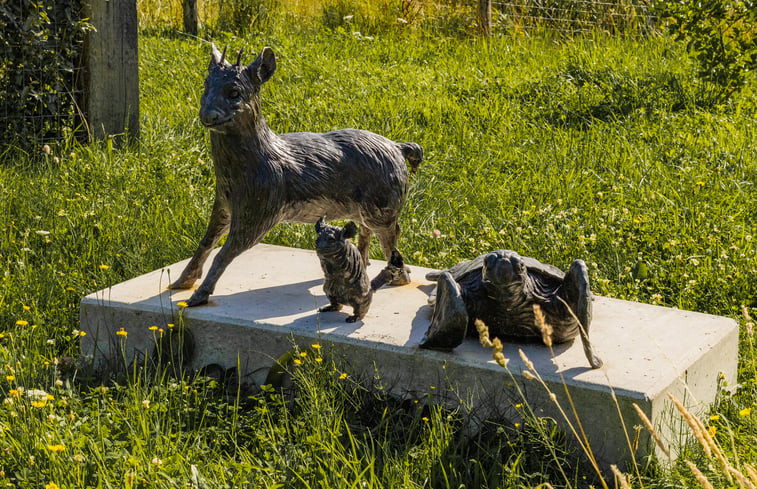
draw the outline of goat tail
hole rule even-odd
[[[415,143],[409,142],[396,143],[397,144],[404,157],[408,161],[410,169],[410,173],[414,174],[423,159],[423,150],[421,146]]]

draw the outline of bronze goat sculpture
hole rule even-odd
[[[289,133],[277,135],[269,129],[260,112],[260,88],[276,71],[276,59],[272,49],[267,46],[249,66],[241,65],[242,49],[234,66],[225,60],[226,48],[222,54],[213,45],[199,115],[201,123],[210,131],[210,141],[216,179],[215,199],[207,230],[192,258],[177,280],[169,286],[174,289],[188,289],[202,276],[202,268],[211,251],[226,232],[229,236],[216,256],[205,279],[187,302],[190,307],[206,303],[220,276],[235,257],[256,244],[279,222],[315,223],[321,216],[330,219],[353,219],[361,223],[358,247],[363,261],[367,264],[371,234],[377,234],[387,260],[399,253],[397,245],[400,230],[398,219],[406,198],[408,183],[407,160],[413,172],[424,158],[422,148],[414,143],[398,143],[368,131],[345,129],[324,133]],[[409,283],[408,269],[397,272],[393,285]]]

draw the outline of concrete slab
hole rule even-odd
[[[312,251],[260,244],[237,258],[222,276],[209,305],[183,310],[183,324],[194,340],[187,362],[192,369],[214,364],[227,368],[238,367],[246,381],[261,384],[274,360],[293,348],[293,343],[306,347],[316,341],[350,365],[351,373],[379,374],[396,394],[421,398],[431,393],[448,401],[473,406],[482,417],[495,410],[517,420],[523,397],[538,415],[552,416],[567,430],[571,429],[549,394],[553,393],[566,412],[572,412],[565,392],[569,393],[592,450],[603,463],[625,464],[634,457],[643,457],[656,450],[645,430],[638,435],[633,427],[641,424],[631,405],[635,402],[658,427],[662,436],[675,447],[686,434],[666,396],[669,391],[695,411],[702,411],[715,400],[720,379],[733,386],[737,380],[738,326],[733,319],[601,297],[595,299],[591,337],[604,365],[600,370],[590,370],[579,341],[555,347],[553,357],[545,346],[532,344],[506,345],[503,353],[510,361],[507,372],[491,359],[491,352],[470,339],[451,353],[421,350],[416,347],[430,323],[430,310],[425,301],[433,285],[423,279],[428,269],[412,266],[411,285],[378,290],[365,320],[346,324],[347,311],[319,313],[315,309],[328,303],[322,289],[323,278],[317,257]],[[82,353],[101,367],[112,361],[128,363],[154,354],[158,332],[148,328],[154,325],[166,330],[178,320],[177,302],[188,299],[192,291],[168,291],[165,286],[183,270],[186,260],[89,295],[81,301]],[[519,348],[532,360],[545,385],[524,378]],[[374,277],[385,264],[375,259],[368,272]],[[115,335],[122,327],[128,336]],[[572,414],[569,422],[578,427]]]

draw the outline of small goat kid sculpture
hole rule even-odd
[[[204,262],[221,237],[228,232],[228,238],[214,260],[206,278],[187,302],[191,306],[207,303],[220,276],[235,257],[256,244],[279,222],[314,223],[324,215],[327,219],[353,219],[361,223],[358,247],[363,261],[367,264],[371,234],[376,232],[387,260],[395,253],[400,256],[397,246],[400,229],[397,222],[407,194],[408,172],[405,159],[414,171],[423,159],[422,147],[414,143],[398,143],[368,131],[346,129],[325,133],[291,133],[276,135],[269,129],[260,113],[260,87],[274,74],[277,60],[272,49],[267,46],[249,66],[241,66],[242,50],[233,66],[225,60],[226,48],[222,54],[213,46],[199,114],[200,120],[209,130],[216,179],[215,200],[206,233],[189,263],[180,276],[170,287],[174,289],[189,289],[201,276]],[[392,284],[399,285],[409,282],[408,269],[402,269]]]

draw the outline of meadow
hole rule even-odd
[[[266,44],[276,51],[279,69],[263,90],[263,113],[275,132],[357,127],[423,145],[426,158],[411,183],[400,246],[410,264],[441,268],[497,248],[506,248],[564,268],[577,256],[588,262],[593,291],[602,295],[733,317],[742,327],[738,384],[702,420],[742,482],[697,443],[681,447],[682,457],[674,464],[652,462],[621,468],[630,474],[627,487],[701,487],[705,476],[714,487],[750,487],[750,468],[757,463],[757,371],[751,318],[757,315],[757,106],[755,77],[725,105],[706,104],[708,87],[698,80],[683,46],[662,35],[630,36],[595,33],[569,39],[554,35],[497,35],[487,40],[430,29],[381,28],[270,21],[262,31],[232,34],[218,30],[199,38],[184,37],[172,28],[143,27],[140,40],[141,139],[125,145],[65,141],[45,147],[0,147],[0,445],[0,487],[261,487],[578,487],[606,485],[590,468],[575,463],[565,436],[550,430],[549,420],[532,419],[517,428],[495,419],[473,438],[464,432],[462,415],[422,398],[416,402],[395,400],[370,376],[348,370],[336,359],[308,360],[292,372],[293,393],[242,392],[213,378],[134,372],[101,380],[79,359],[78,302],[85,294],[190,256],[202,235],[212,203],[213,174],[207,135],[196,118],[212,40],[234,52],[245,46],[247,61]],[[310,225],[278,225],[265,242],[312,249],[315,237]],[[371,256],[382,257],[376,242]]]

